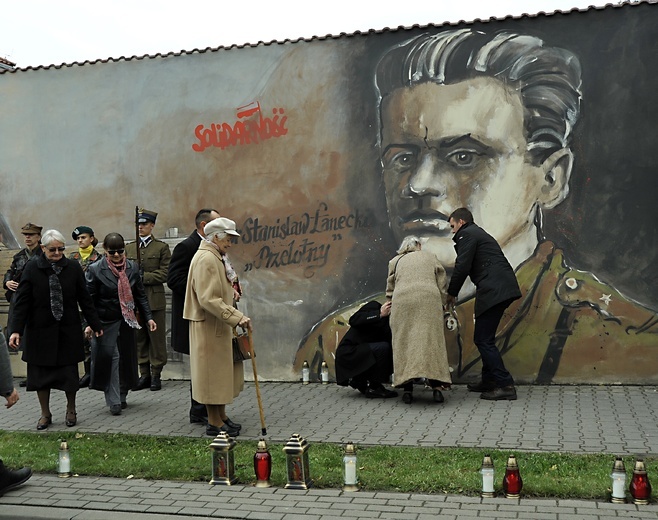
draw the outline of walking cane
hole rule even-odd
[[[253,341],[251,328],[247,326],[249,346],[251,354],[251,359],[254,379],[259,410],[260,415],[261,427],[262,427],[261,432],[264,437],[267,433],[266,428],[263,408],[261,396],[259,386],[258,380],[256,362],[255,357],[255,352],[253,346]]]

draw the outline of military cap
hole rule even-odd
[[[138,223],[144,223],[149,222],[155,223],[158,214],[152,211],[140,208],[138,212]]]
[[[29,222],[21,228],[21,233],[24,234],[38,234],[40,235],[43,228],[34,224],[30,222]]]
[[[72,234],[72,238],[76,241],[80,234],[87,234],[94,237],[94,233],[93,229],[87,226],[78,226],[73,230]]]

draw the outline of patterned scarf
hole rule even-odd
[[[53,272],[49,276],[50,303],[51,307],[51,311],[55,320],[60,321],[63,315],[63,299],[62,288],[58,276],[64,268],[53,263],[51,265]]]
[[[238,293],[240,295],[242,295],[242,291],[238,277],[238,276],[229,260],[228,256],[225,253],[220,255],[225,266],[226,274],[228,279],[231,283],[233,287]]]
[[[115,264],[108,259],[107,263],[110,270],[117,278],[118,293],[122,315],[125,321],[131,328],[140,329],[141,327],[137,321],[135,313],[135,305],[129,280],[126,274],[126,258],[124,257],[121,263]]]

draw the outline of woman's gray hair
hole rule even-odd
[[[219,230],[217,230],[206,235],[206,240],[211,241],[215,236],[220,240],[224,238],[229,235],[225,231]]]
[[[422,241],[419,237],[412,235],[409,236],[405,237],[402,241],[397,253],[400,254],[417,251],[421,250]]]
[[[53,242],[59,242],[64,245],[66,244],[66,240],[62,233],[55,229],[51,229],[46,231],[42,234],[41,243],[46,246],[50,245]]]

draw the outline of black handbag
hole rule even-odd
[[[249,346],[249,339],[248,334],[243,328],[241,333],[238,333],[237,326],[234,330],[234,335],[232,339],[233,359],[234,363],[243,361],[251,359],[252,356],[250,347]]]

